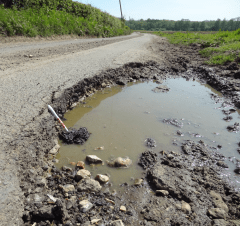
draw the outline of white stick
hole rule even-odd
[[[68,129],[67,128],[58,116],[54,110],[49,104],[48,107],[48,108],[59,122],[64,128],[68,133]]]

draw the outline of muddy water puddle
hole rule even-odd
[[[148,149],[145,144],[146,138],[153,138],[156,142],[156,147],[152,149],[156,152],[165,151],[170,151],[181,152],[181,143],[185,140],[203,141],[207,144],[214,147],[226,157],[238,157],[238,151],[237,153],[239,133],[228,132],[227,126],[239,121],[239,115],[238,111],[230,115],[234,118],[228,123],[222,119],[227,116],[223,114],[222,109],[229,109],[221,107],[223,100],[217,101],[210,97],[217,94],[220,98],[222,95],[207,85],[202,85],[197,81],[187,81],[182,78],[164,80],[162,85],[168,87],[170,91],[164,92],[153,92],[152,90],[160,85],[153,82],[149,82],[129,83],[126,87],[116,86],[99,91],[85,100],[86,104],[81,104],[65,114],[66,121],[65,122],[66,126],[76,128],[83,127],[87,127],[88,131],[92,133],[87,142],[83,145],[66,145],[62,144],[57,157],[59,161],[55,166],[60,167],[65,165],[73,167],[70,162],[84,161],[87,155],[96,155],[104,161],[104,165],[97,165],[93,166],[89,165],[85,162],[86,169],[90,171],[93,177],[100,173],[109,175],[112,188],[117,188],[121,184],[125,182],[133,185],[134,179],[142,177],[142,168],[136,164],[141,153]],[[123,157],[128,156],[134,163],[127,169],[110,167],[106,164],[106,160],[111,160],[118,157]],[[235,165],[231,161],[225,160],[229,167],[229,169],[225,171],[226,175],[231,174],[231,178],[238,183],[238,176],[234,174]],[[162,120],[171,118],[176,119],[180,126],[179,128]]]

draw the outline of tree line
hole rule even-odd
[[[236,30],[240,28],[240,19],[237,20],[239,21],[231,20],[225,20],[218,19],[215,21],[191,21],[187,19],[183,19],[179,21],[167,20],[160,20],[152,19],[142,20],[144,19],[139,20],[129,19],[128,21],[127,19],[125,24],[129,27],[134,30],[139,30],[160,31],[219,31],[220,29],[223,31],[231,31]]]

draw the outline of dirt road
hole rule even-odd
[[[22,217],[24,209],[22,198],[24,194],[22,190],[23,186],[19,182],[19,169],[23,169],[26,167],[21,164],[22,153],[18,148],[14,140],[22,141],[29,136],[27,132],[34,131],[33,125],[48,115],[47,106],[52,100],[53,94],[60,94],[65,89],[72,86],[81,80],[109,68],[116,68],[128,62],[154,60],[159,61],[160,57],[154,54],[153,50],[150,46],[155,36],[148,34],[141,35],[136,33],[129,36],[105,39],[98,39],[76,40],[56,42],[46,42],[3,44],[0,45],[0,130],[1,137],[0,144],[0,219],[1,225],[22,225]],[[26,152],[36,152],[36,150],[30,150],[26,141],[22,146],[22,148],[25,144]]]

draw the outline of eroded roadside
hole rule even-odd
[[[25,223],[19,223],[19,225],[31,225],[38,221],[37,225],[88,225],[100,218],[99,225],[106,225],[119,219],[126,225],[237,225],[240,214],[238,207],[240,199],[239,193],[218,177],[222,167],[215,163],[223,160],[224,156],[215,153],[203,144],[197,144],[190,141],[181,145],[183,152],[179,155],[175,153],[155,153],[150,151],[145,153],[140,160],[146,167],[146,176],[141,184],[133,187],[125,184],[126,189],[123,194],[111,194],[106,186],[101,189],[95,182],[77,182],[71,171],[59,171],[54,166],[54,161],[49,153],[56,144],[55,140],[60,129],[51,115],[40,114],[22,130],[21,134],[12,142],[8,148],[19,153],[18,161],[20,168],[19,177],[21,181],[20,186],[24,194],[24,208],[23,219]],[[224,93],[235,105],[239,107],[238,78],[239,69],[234,64],[228,65],[223,68],[210,68],[202,65],[202,60],[194,51],[195,47],[184,49],[172,46],[164,42],[159,47],[165,56],[165,65],[160,65],[152,61],[145,63],[131,63],[119,68],[105,71],[91,78],[87,78],[62,93],[53,93],[50,103],[61,117],[68,110],[85,95],[89,95],[106,84],[113,85],[117,83],[122,84],[133,80],[166,79],[174,74],[189,79],[198,78]],[[78,202],[87,199],[94,205],[89,211],[83,212]],[[119,211],[121,205],[127,207],[126,211]],[[156,196],[151,194],[159,189]],[[158,46],[158,41],[151,45]],[[67,184],[72,185],[70,190],[64,190],[70,188]],[[230,77],[225,79],[226,74]],[[193,160],[196,165],[192,166]]]

